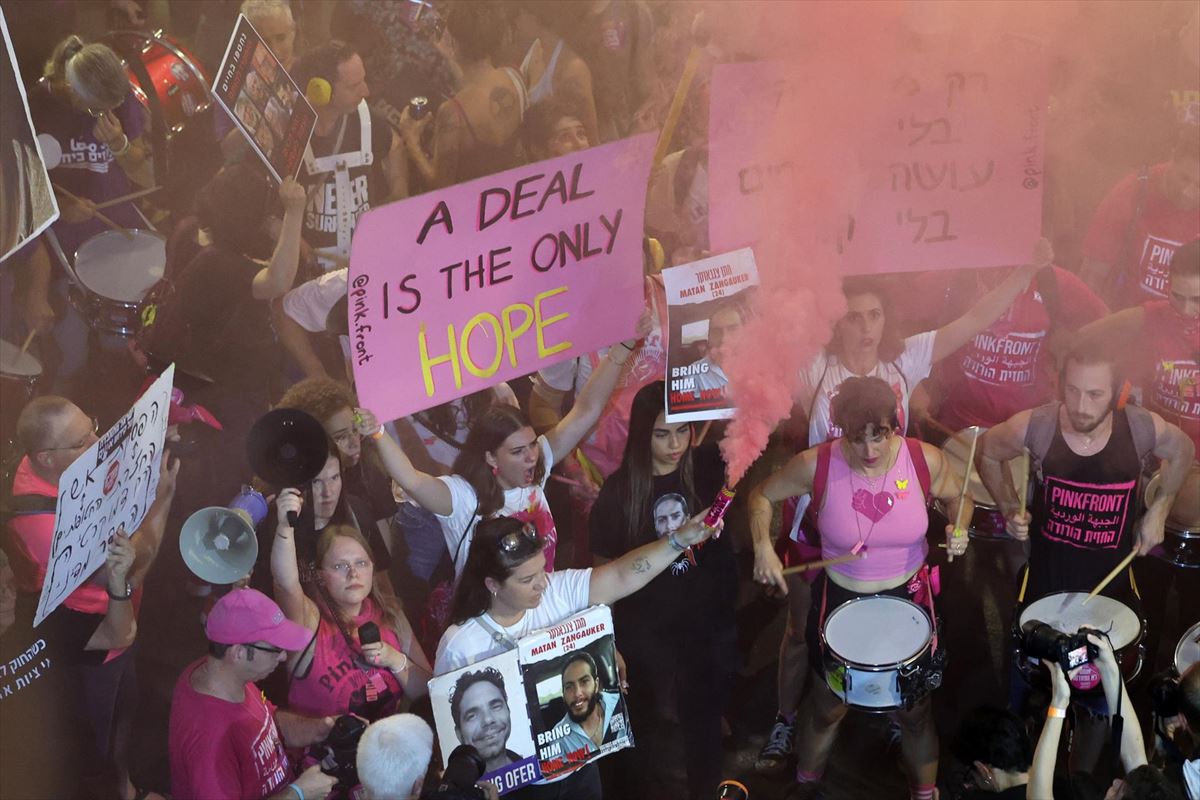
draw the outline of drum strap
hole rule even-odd
[[[815,516],[822,506],[824,493],[827,485],[833,441],[826,441],[817,447],[817,459],[811,492],[811,501],[809,505]],[[924,496],[928,498],[931,488],[931,474],[919,439],[905,437],[905,442],[915,471]]]

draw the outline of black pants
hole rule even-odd
[[[551,783],[529,785],[506,796],[514,800],[602,800],[603,794],[598,768],[594,762],[577,770],[564,780]]]

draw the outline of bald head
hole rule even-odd
[[[79,455],[96,441],[95,422],[68,399],[58,396],[44,396],[32,400],[23,410],[18,419],[16,435],[18,444],[23,452],[28,455],[36,471],[47,480],[55,483],[63,472]]]
[[[74,412],[83,413],[69,400],[63,397],[50,395],[36,398],[27,404],[18,418],[16,435],[18,444],[25,453],[33,453],[55,445],[55,434],[60,429],[63,422]]]

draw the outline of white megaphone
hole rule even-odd
[[[260,493],[244,487],[242,493],[230,503],[230,507],[207,507],[194,512],[184,524],[180,534],[180,550],[185,564],[196,576],[209,583],[218,585],[235,583],[248,575],[254,567],[258,553],[258,545],[255,527],[266,515],[267,503]]]

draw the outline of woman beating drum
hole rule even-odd
[[[937,772],[938,748],[928,692],[939,685],[945,656],[933,607],[938,578],[926,566],[927,494],[950,503],[955,518],[969,518],[973,504],[968,496],[957,510],[962,481],[934,447],[899,435],[895,396],[888,384],[877,378],[856,378],[845,380],[833,402],[832,418],[846,436],[799,454],[750,495],[751,528],[755,537],[767,535],[774,503],[794,495],[811,494],[821,536],[823,572],[813,584],[807,634],[810,667],[820,679],[810,680],[807,700],[800,705],[798,782],[814,785],[819,782],[839,725],[849,706],[894,712],[902,732],[902,755],[909,776],[911,798],[931,799]],[[965,532],[946,525],[948,555],[963,556],[969,543]],[[755,581],[766,584],[772,580],[770,572],[755,567]]]

